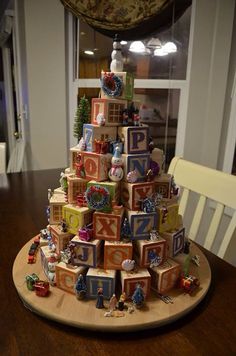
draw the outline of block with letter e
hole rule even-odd
[[[103,242],[100,240],[83,241],[79,239],[80,238],[76,235],[71,241],[71,251],[72,249],[71,264],[74,265],[81,265],[91,267],[97,267],[100,263],[101,262],[102,250]]]
[[[149,128],[144,126],[136,127],[138,126],[125,126],[123,127],[119,127],[118,130],[118,135],[121,141],[124,142],[124,153],[131,154],[135,154],[148,153],[149,151]]]
[[[157,228],[157,215],[154,211],[154,213],[146,213],[137,211],[133,211],[127,210],[128,219],[130,224],[131,230],[131,238],[134,240],[148,239],[150,235],[150,231]]]
[[[123,164],[124,176],[124,180],[127,180],[127,174],[132,171],[136,170],[137,174],[137,181],[141,182],[146,180],[146,176],[147,172],[150,167],[150,155],[151,154],[148,153],[144,154],[122,154]]]
[[[53,194],[49,201],[50,211],[50,216],[49,220],[50,224],[57,224],[61,222],[63,217],[63,208],[67,203],[66,199],[65,194],[61,194],[59,193],[57,194]]]
[[[95,140],[104,140],[102,141],[109,140],[116,140],[117,136],[117,129],[116,127],[98,126],[91,124],[84,124],[83,127],[83,137],[85,141],[86,145],[86,151],[93,152],[95,152]]]
[[[121,271],[121,281],[122,291],[124,291],[125,292],[128,299],[131,299],[137,285],[138,284],[140,284],[143,290],[146,299],[150,293],[151,282],[151,278],[150,274],[146,268],[142,268],[144,269],[139,269],[138,271],[133,273],[124,271]]]
[[[153,195],[154,191],[154,183],[152,182],[129,183],[126,182],[121,182],[121,198],[122,204],[126,207],[131,210],[140,210],[142,200]]]
[[[63,207],[63,218],[65,219],[67,227],[68,232],[75,234],[74,235],[78,233],[78,229],[81,228],[86,225],[90,224],[92,221],[92,212],[89,208],[85,207],[79,207],[69,204],[68,204]]]
[[[98,126],[97,119],[98,114],[102,114],[105,118],[105,122],[103,127],[112,126],[117,126],[121,125],[123,120],[122,113],[125,108],[127,108],[127,100],[112,99],[104,98],[93,98],[92,101],[91,121],[91,123]]]
[[[116,271],[114,270],[107,270],[96,268],[89,268],[89,269],[86,275],[86,279],[87,295],[90,298],[97,298],[97,294],[98,288],[102,288],[103,290],[103,297],[106,299],[110,299],[111,297],[115,292],[115,285]]]
[[[94,238],[103,240],[112,241],[119,241],[120,239],[121,229],[121,225],[123,217],[123,209],[122,211],[121,209],[120,214],[107,213],[95,212],[93,215],[93,234]]]
[[[176,286],[177,283],[180,275],[181,268],[179,264],[173,260],[172,259],[168,259],[163,265],[156,267],[150,268],[151,280],[151,288],[159,293],[163,294],[167,292]]]
[[[60,262],[60,263],[56,265],[56,283],[57,287],[70,293],[75,294],[75,292],[74,287],[79,276],[81,274],[85,275],[86,269],[85,267],[81,266],[74,266],[68,265],[63,262]]]
[[[179,206],[176,202],[175,204],[165,205],[167,206],[161,206],[157,208],[158,221],[157,224],[157,229],[160,233],[177,229],[179,226],[180,220],[181,218],[179,214],[178,215]]]
[[[131,242],[117,242],[105,241],[104,250],[104,268],[106,269],[110,269],[121,270],[122,268],[122,262],[127,259],[132,259],[133,250],[133,246]]]
[[[75,204],[77,203],[78,195],[80,194],[84,194],[86,190],[88,181],[82,178],[80,178],[74,175],[70,175],[72,176],[68,176],[67,180],[68,184],[68,202],[71,204]]]
[[[184,247],[185,237],[185,228],[182,227],[182,228],[174,230],[175,231],[165,232],[161,233],[161,235],[167,242],[167,253],[169,257],[174,257],[178,254],[183,251]]]
[[[140,267],[150,267],[151,261],[151,256],[155,255],[161,258],[161,260],[160,264],[164,263],[166,259],[166,248],[167,244],[165,239],[161,238],[160,238],[155,241],[149,240],[137,240],[135,243],[135,255],[138,263]]]
[[[98,154],[96,153],[83,151],[81,154],[83,166],[84,166],[85,174],[85,178],[88,180],[104,181],[108,179],[108,173],[112,156],[112,154]]]
[[[164,174],[164,173],[159,176],[156,177],[154,181],[155,191],[157,193],[161,195],[164,200],[166,199],[170,199],[171,197],[171,184],[172,176],[169,174]]]

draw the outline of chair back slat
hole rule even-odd
[[[195,240],[199,229],[202,217],[206,202],[206,197],[202,195],[199,198],[197,206],[194,214],[189,232],[189,238],[193,240]]]
[[[179,204],[179,214],[184,217],[184,216],[186,209],[188,201],[189,194],[189,190],[185,188],[184,188],[181,194],[181,196]]]
[[[236,211],[235,211],[228,227],[225,234],[218,252],[218,256],[222,258],[224,258],[225,254],[226,254],[227,248],[235,231],[236,227]]]
[[[218,229],[224,212],[224,205],[220,203],[219,202],[216,206],[216,208],[214,214],[212,218],[211,223],[208,230],[207,235],[204,242],[204,247],[209,250],[211,250],[212,246],[213,246],[214,240],[216,236],[217,232]]]

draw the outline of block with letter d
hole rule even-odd
[[[152,256],[157,256],[161,258],[161,260],[160,264],[164,263],[166,259],[166,248],[167,244],[165,239],[161,238],[159,238],[159,239],[155,241],[147,240],[137,240],[135,244],[135,253],[137,261],[140,267],[150,267]]]
[[[149,128],[144,126],[140,127],[132,126],[129,127],[127,126],[123,127],[119,127],[118,130],[118,135],[121,141],[124,142],[124,153],[131,154],[135,154],[148,153],[149,151],[149,145],[148,147],[149,139]]]
[[[85,207],[79,207],[69,204],[68,204],[63,207],[63,218],[65,219],[67,227],[68,232],[75,234],[74,235],[78,233],[78,229],[81,228],[86,225],[90,224],[92,221],[92,212],[89,208]]]
[[[71,241],[71,247],[70,247],[72,251],[71,264],[79,266],[80,265],[90,267],[96,267],[100,264],[101,260],[103,242],[100,240],[83,241],[79,239],[80,238],[76,235]]]
[[[131,237],[133,240],[137,240],[148,239],[150,235],[150,231],[153,229],[156,229],[157,225],[157,215],[154,211],[154,213],[147,213],[127,210],[127,213],[131,229]]]
[[[86,270],[86,268],[81,266],[77,267],[69,265],[67,265],[63,262],[60,262],[60,263],[56,265],[56,281],[57,287],[70,293],[75,294],[74,287],[78,278],[80,274],[85,274]]]
[[[131,299],[137,285],[138,284],[140,284],[143,290],[145,297],[147,297],[150,293],[151,282],[151,278],[150,274],[146,268],[143,268],[134,273],[127,272],[125,271],[121,271],[121,279],[122,291],[124,291],[125,292],[128,299]]]
[[[154,183],[152,182],[129,183],[125,182],[121,182],[121,198],[122,204],[126,207],[131,210],[140,210],[141,205],[141,201],[145,198],[150,197],[153,195],[154,191]]]
[[[93,152],[95,152],[95,140],[104,140],[102,141],[109,140],[116,140],[117,134],[117,129],[116,127],[98,126],[91,124],[84,124],[83,127],[83,137],[85,141],[86,145],[86,151]]]
[[[121,270],[122,268],[122,262],[127,259],[132,259],[133,250],[133,246],[131,242],[124,242],[116,243],[118,242],[105,241],[104,250],[104,268],[106,269],[110,269]]]
[[[88,180],[104,181],[108,179],[108,173],[112,156],[112,154],[98,154],[96,153],[83,151],[82,153],[81,151],[82,162],[84,167],[85,173],[85,178]]]
[[[118,241],[120,240],[121,228],[121,224],[123,216],[123,210],[121,210],[120,214],[106,213],[95,212],[93,215],[93,233],[94,238],[103,240],[112,241]]]
[[[136,170],[138,179],[136,180],[140,182],[146,180],[146,174],[150,166],[150,155],[151,154],[147,153],[145,154],[122,154],[123,163],[124,167],[123,166],[124,174],[124,180],[127,180],[127,174],[132,171]]]
[[[167,252],[169,257],[174,257],[178,254],[183,251],[184,247],[185,237],[185,228],[181,228],[173,231],[160,233],[162,234],[161,235],[167,242]]]
[[[114,270],[107,270],[96,268],[89,268],[88,272],[87,273],[86,278],[87,296],[91,298],[97,298],[97,294],[98,288],[102,288],[103,290],[103,297],[106,299],[110,299],[111,297],[115,292],[115,285],[116,271]]]
[[[179,264],[173,260],[172,259],[168,259],[163,265],[156,267],[154,267],[149,270],[151,275],[151,288],[159,293],[163,294],[167,292],[176,286],[177,283],[180,275],[181,268]]]

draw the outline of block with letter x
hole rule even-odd
[[[112,241],[116,241],[120,240],[121,225],[123,213],[123,211],[122,210],[120,214],[106,213],[95,212],[93,215],[93,220],[94,238],[103,240]]]

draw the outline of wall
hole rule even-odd
[[[57,0],[25,0],[24,5],[25,27],[25,42],[28,86],[29,100],[28,116],[29,122],[29,136],[27,150],[27,164],[26,169],[31,170],[65,167],[67,163],[66,116],[66,99],[65,66],[65,40],[64,9],[63,5]]]

